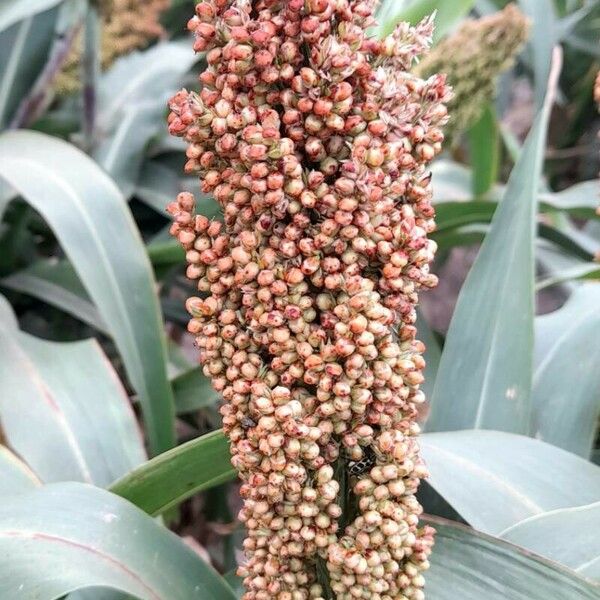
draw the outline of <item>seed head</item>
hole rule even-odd
[[[441,150],[449,91],[442,75],[422,80],[408,70],[430,42],[433,22],[428,18],[414,28],[404,24],[382,42],[365,37],[376,3],[372,0],[202,0],[189,24],[198,51],[206,51],[207,65],[200,94],[182,90],[170,101],[169,131],[189,143],[187,170],[199,174],[203,191],[212,193],[223,209],[224,225],[213,224],[195,214],[193,197],[183,193],[167,208],[174,219],[171,231],[186,249],[187,273],[203,294],[187,302],[204,372],[223,397],[223,427],[231,442],[232,462],[241,475],[244,506],[239,516],[249,531],[244,546],[248,561],[240,571],[246,587],[245,600],[322,600],[324,591],[317,579],[318,560],[327,568],[330,586],[337,598],[419,598],[434,532],[418,528],[419,505],[414,495],[425,470],[417,454],[417,405],[422,402],[423,345],[415,339],[415,309],[419,289],[434,284],[428,269],[436,247],[426,237],[434,228],[427,163]],[[345,469],[359,512],[342,531],[339,527],[339,468]]]

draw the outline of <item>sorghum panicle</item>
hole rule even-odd
[[[511,67],[517,55],[527,38],[529,31],[529,19],[513,4],[509,4],[506,8],[489,16],[474,20],[465,21],[456,32],[437,45],[414,69],[415,73],[423,77],[440,72],[446,74],[453,91],[453,98],[449,105],[450,120],[446,129],[446,135],[454,136],[476,123],[486,102],[494,100],[497,77]]]
[[[170,6],[170,0],[101,0],[97,3],[101,16],[101,37],[100,60],[102,69],[107,69],[118,58],[138,49],[144,48],[154,40],[162,36],[164,31],[160,23],[160,15]],[[55,88],[58,93],[63,95],[73,93],[81,87],[80,65],[83,43],[83,37],[81,33],[75,40],[70,54],[55,82]]]
[[[183,192],[168,208],[174,219],[171,231],[186,249],[187,276],[198,283],[199,296],[188,299],[189,331],[196,335],[204,371],[223,398],[223,427],[231,442],[232,462],[241,475],[244,506],[240,514],[249,534],[243,545],[249,562],[242,567],[247,600],[353,599],[422,600],[423,575],[433,541],[433,529],[419,526],[420,507],[414,495],[426,470],[418,453],[416,411],[422,401],[423,346],[415,337],[417,291],[437,284],[428,268],[437,246],[426,235],[435,228],[427,163],[441,150],[449,91],[441,74],[424,81],[410,72],[414,60],[430,43],[433,22],[428,18],[414,28],[402,23],[391,36],[381,41],[367,38],[364,32],[372,25],[375,0],[203,0],[188,25],[195,35],[195,50],[206,52],[207,68],[201,75],[201,92],[180,91],[170,102],[169,130],[188,141],[186,172],[199,174],[203,192],[212,193],[223,209],[224,225],[194,213],[194,196]],[[343,511],[340,481],[349,478],[352,512]]]

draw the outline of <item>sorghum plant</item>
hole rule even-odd
[[[249,531],[244,547],[249,561],[241,568],[248,600],[279,600],[368,598],[375,600],[423,599],[424,576],[433,540],[433,529],[419,526],[421,508],[414,495],[427,470],[419,457],[417,408],[422,402],[423,344],[416,340],[415,311],[418,290],[437,284],[428,268],[437,246],[426,235],[435,228],[427,163],[441,150],[449,91],[441,74],[423,80],[410,72],[416,57],[428,47],[432,32],[431,18],[412,28],[403,22],[386,40],[369,39],[364,32],[372,25],[375,0],[203,0],[188,25],[195,36],[194,50],[206,52],[207,68],[201,75],[201,92],[180,91],[170,102],[169,130],[188,141],[186,172],[200,174],[203,192],[212,192],[224,211],[224,225],[194,213],[194,196],[184,192],[167,208],[175,219],[171,230],[187,251],[187,277],[196,281],[201,296],[188,299],[189,331],[196,335],[204,371],[224,398],[223,427],[231,442],[232,461],[241,476],[244,505],[239,516]]]
[[[491,101],[495,95],[496,81],[499,75],[510,68],[513,64],[516,56],[527,38],[529,30],[529,20],[514,4],[510,4],[501,11],[479,19],[465,21],[456,32],[436,46],[415,68],[415,72],[423,78],[438,72],[447,74],[448,82],[453,88],[453,98],[449,105],[450,118],[446,133],[451,135],[462,131],[477,122],[485,103]]]
[[[170,4],[170,0],[99,0],[98,5],[101,15],[101,37],[100,60],[102,68],[107,69],[118,58],[138,49],[144,48],[155,39],[161,36],[164,32],[159,20],[162,12],[166,10]],[[77,91],[81,84],[79,71],[81,59],[83,42],[83,35],[79,35],[74,43],[69,56],[61,72],[56,79],[55,88],[59,94],[68,94]]]

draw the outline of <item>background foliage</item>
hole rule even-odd
[[[0,421],[1,425],[0,468],[0,595],[4,598],[115,600],[119,598],[227,600],[241,594],[235,575],[241,533],[236,522],[236,485],[225,439],[219,431],[218,398],[195,363],[182,302],[191,291],[183,276],[183,251],[168,236],[167,202],[197,183],[181,175],[185,148],[165,133],[166,99],[182,85],[194,86],[203,57],[194,56],[184,30],[193,2],[174,0],[162,15],[163,37],[143,50],[127,53],[101,73],[97,9],[78,0],[9,0],[0,6]],[[429,599],[497,599],[600,598],[600,474],[597,429],[600,406],[600,239],[597,132],[600,125],[591,89],[600,66],[600,1],[520,0],[517,5],[530,19],[529,41],[511,70],[501,76],[494,100],[480,107],[480,119],[458,135],[432,170],[438,217],[436,270],[442,285],[423,299],[419,327],[428,348],[425,389],[430,399],[421,445],[432,474],[420,497],[438,532],[427,589]],[[508,4],[500,0],[385,0],[381,6],[379,35],[390,31],[400,19],[415,21],[437,9],[436,44],[451,35],[465,18],[494,14]],[[54,83],[76,35],[86,35],[80,74],[83,91],[58,95]],[[200,202],[206,216],[220,218],[216,203],[208,196]]]

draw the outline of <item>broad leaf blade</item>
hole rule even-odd
[[[166,100],[170,92],[176,89],[182,75],[198,60],[197,56],[190,52],[188,39],[175,42],[160,43],[143,52],[135,52],[120,58],[102,78],[100,83],[98,103],[98,125],[101,132],[112,132],[132,103],[154,99],[159,103]]]
[[[600,529],[600,502],[584,506],[556,510],[524,520],[502,532],[501,536],[509,541],[571,568],[588,578],[600,579],[600,537],[597,533]]]
[[[0,5],[0,32],[21,20],[30,17],[47,10],[63,1],[61,0],[12,0],[4,2]]]
[[[397,24],[404,21],[414,24],[437,11],[435,22],[434,40],[438,40],[451,31],[454,27],[471,9],[475,3],[475,0],[454,0],[450,3],[446,0],[416,0],[405,6],[400,3],[400,10],[394,10],[394,5],[398,4],[398,0],[384,0],[379,12],[384,18],[380,20],[377,32],[378,37],[382,37],[391,33]]]
[[[565,306],[559,311],[559,315],[545,315],[536,319],[536,354],[539,358],[533,381],[533,415],[531,435],[542,440],[589,459],[595,439],[600,411],[600,374],[598,367],[600,360],[600,284],[588,284],[576,290]]]
[[[171,169],[156,161],[146,161],[142,167],[135,190],[135,195],[147,205],[166,218],[170,215],[166,212],[166,207],[176,196],[181,190],[180,180],[176,173]]]
[[[112,178],[127,198],[131,196],[143,162],[146,147],[161,125],[165,103],[160,103],[139,101],[130,106],[121,116],[121,120],[115,130],[102,142],[94,153],[94,158],[106,171]]]
[[[105,334],[110,335],[109,330],[91,301],[77,274],[69,262],[65,260],[45,260],[34,263],[25,269],[14,273],[0,280],[2,286],[37,298],[74,316]]]
[[[553,210],[559,210],[568,212],[573,216],[588,219],[598,218],[598,214],[596,210],[598,206],[598,180],[588,180],[576,184],[562,191],[553,193],[549,192],[543,192],[540,196],[540,201],[543,208],[547,207]]]
[[[554,45],[558,42],[560,37],[557,18],[553,0],[519,0],[519,5],[522,11],[530,18],[532,26],[528,47],[534,75],[536,105],[540,108],[546,95],[546,87],[550,70],[551,56]]]
[[[531,413],[530,398],[532,374],[533,323],[534,311],[534,246],[537,199],[542,169],[550,102],[547,102],[532,128],[519,160],[510,177],[504,198],[494,216],[492,224],[474,264],[461,290],[447,336],[431,402],[432,411],[427,426],[429,431],[488,428],[523,433],[528,432]]]
[[[587,600],[599,600],[600,588],[570,570],[548,561],[503,541],[450,522],[435,519],[430,522],[437,529],[436,542],[431,558],[432,568],[425,574],[427,599],[435,600],[530,600],[570,599]]]
[[[228,442],[221,431],[215,431],[164,453],[141,466],[114,483],[110,488],[114,493],[127,499],[143,510],[152,515],[159,514],[197,493],[236,478],[236,473],[230,462]]]
[[[543,442],[526,437],[502,432],[488,431],[459,431],[453,432],[425,434],[422,438],[422,453],[431,473],[430,483],[470,525],[482,531],[496,534],[524,519],[550,510],[588,504],[596,501],[600,495],[600,468],[577,456]]]
[[[182,414],[192,412],[206,407],[214,406],[220,397],[218,393],[213,389],[209,379],[203,374],[201,368],[197,367],[186,371],[175,377],[172,381],[174,395],[177,413]]]
[[[418,311],[418,319],[417,323],[418,337],[426,346],[424,357],[426,361],[426,366],[424,372],[425,380],[420,386],[428,399],[433,391],[441,354],[441,351],[439,343],[433,331],[430,327],[421,311]]]
[[[108,172],[127,198],[133,193],[143,162],[146,148],[151,140],[161,129],[169,97],[180,87],[183,76],[197,60],[197,56],[190,52],[188,45],[178,41],[157,44],[142,52],[135,52],[120,58],[100,80],[98,113],[99,129],[98,143],[94,155],[99,164]]]
[[[486,195],[497,181],[500,158],[500,140],[498,123],[495,109],[489,102],[485,107],[478,122],[471,127],[468,132],[470,162],[473,169],[473,192],[476,197],[481,197]]]
[[[0,357],[0,419],[7,441],[44,481],[74,480],[106,485],[143,462],[146,458],[140,433],[126,394],[116,374],[96,342],[92,340],[70,343],[58,343],[45,341],[20,332],[5,301],[0,297]]]
[[[3,499],[15,494],[19,494],[30,490],[42,484],[37,477],[26,464],[21,461],[14,453],[4,446],[0,445],[0,494]]]
[[[434,201],[438,209],[442,208],[447,204],[463,202],[465,211],[469,209],[468,204],[472,203],[473,193],[471,182],[475,176],[473,170],[463,165],[447,159],[442,159],[433,163],[432,170]],[[572,216],[587,219],[597,219],[598,196],[597,192],[598,186],[597,180],[590,180],[579,183],[559,192],[540,191],[538,198],[541,211],[563,211]],[[499,201],[506,193],[506,185],[497,184],[489,191],[488,200]]]
[[[78,589],[93,586],[111,587],[143,600],[233,600],[235,596],[220,576],[174,535],[124,500],[101,489],[74,483],[50,485],[14,498],[5,499],[0,507],[0,566],[3,576],[0,580],[0,597],[18,599],[42,598],[53,600]]]
[[[0,32],[0,127],[4,127],[10,120],[19,103],[28,92],[47,61],[52,41],[58,10],[49,10],[38,15],[29,17],[15,24],[5,31]]]
[[[600,280],[600,265],[597,263],[583,263],[576,264],[565,269],[560,270],[548,277],[540,279],[536,285],[536,292],[555,285],[577,281],[590,280]]]
[[[173,445],[173,399],[166,373],[166,350],[161,317],[151,268],[139,233],[123,198],[113,183],[92,160],[69,144],[42,134],[26,131],[11,131],[0,135],[0,175],[21,193],[32,206],[42,214],[54,231],[104,320],[109,326],[126,366],[131,381],[141,398],[150,445],[154,452],[159,452]]]

